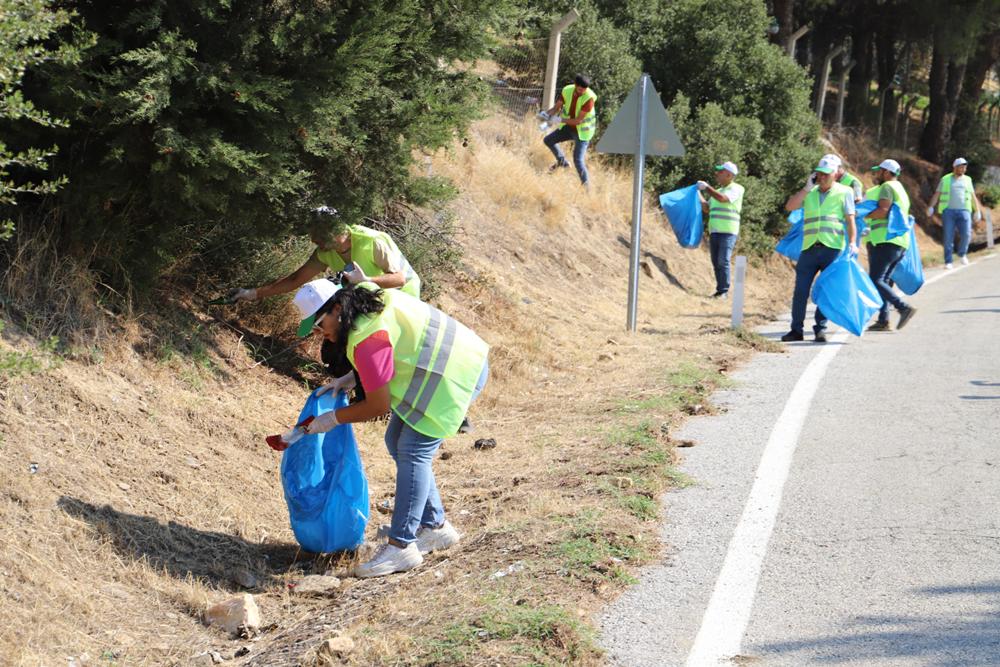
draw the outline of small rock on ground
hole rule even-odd
[[[205,611],[204,618],[206,624],[216,626],[232,634],[237,634],[244,631],[253,632],[259,630],[261,622],[259,609],[252,595],[245,593],[243,595],[212,605]]]
[[[496,440],[493,438],[484,438],[476,440],[474,444],[474,448],[478,450],[484,450],[496,448],[497,444]]]
[[[341,586],[341,582],[339,578],[333,576],[323,575],[309,575],[298,581],[291,590],[297,594],[308,594],[319,595],[328,594],[336,590]]]
[[[317,652],[318,665],[328,665],[339,664],[354,648],[354,641],[348,636],[337,636],[325,640],[320,646]]]

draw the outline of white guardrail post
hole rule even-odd
[[[732,328],[739,328],[743,322],[744,296],[744,292],[746,276],[747,260],[746,256],[735,256],[734,271],[732,309]]]

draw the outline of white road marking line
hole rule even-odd
[[[812,360],[801,375],[772,431],[761,458],[754,483],[742,515],[733,536],[700,629],[686,663],[687,667],[705,667],[710,665],[729,664],[729,660],[739,652],[752,607],[765,555],[781,502],[783,489],[811,402],[830,363],[844,345],[834,344],[825,346]],[[847,337],[846,332],[831,337],[832,343],[843,343]]]
[[[826,345],[809,363],[794,387],[763,451],[754,482],[742,515],[736,527],[699,631],[686,662],[686,667],[706,667],[731,663],[731,658],[739,654],[752,609],[767,548],[781,503],[784,485],[788,476],[800,434],[813,398],[828,367],[843,344]],[[924,281],[927,285],[997,255],[988,255],[980,260],[941,273]],[[831,336],[832,343],[843,343],[848,337],[847,332]]]

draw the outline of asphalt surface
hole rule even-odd
[[[824,346],[840,345],[819,385],[800,432],[774,526],[766,546],[745,629],[729,628],[739,650],[716,664],[793,665],[1000,665],[1000,258],[993,257],[953,271],[908,300],[920,310],[903,331],[852,337],[823,346],[808,342],[788,345],[788,354],[761,354],[733,376],[734,386],[713,398],[725,414],[692,420],[678,436],[696,441],[680,467],[696,484],[666,495],[662,563],[643,570],[639,583],[606,610],[600,621],[609,664],[632,667],[686,665],[755,480],[763,451],[799,377]],[[780,336],[788,321],[777,322],[764,334]]]

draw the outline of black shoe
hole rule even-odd
[[[557,171],[560,168],[567,168],[570,166],[568,162],[558,162],[558,161],[550,167],[549,169],[549,173]]]
[[[792,342],[803,341],[805,336],[800,332],[790,331],[783,335],[780,340],[783,342]]]
[[[814,342],[819,343],[827,343],[828,341],[825,332],[821,331],[816,331],[814,337]]]
[[[900,318],[897,324],[897,330],[901,330],[915,314],[917,309],[911,306],[907,306],[902,312],[901,310]]]
[[[882,332],[887,332],[892,330],[889,321],[879,322],[874,323],[867,328],[867,331]]]
[[[457,432],[462,434],[469,433],[473,431],[474,427],[469,420],[468,417],[465,417],[462,422]]]
[[[717,292],[713,294],[711,298],[716,299],[723,299],[727,298],[728,294],[727,292]]]

